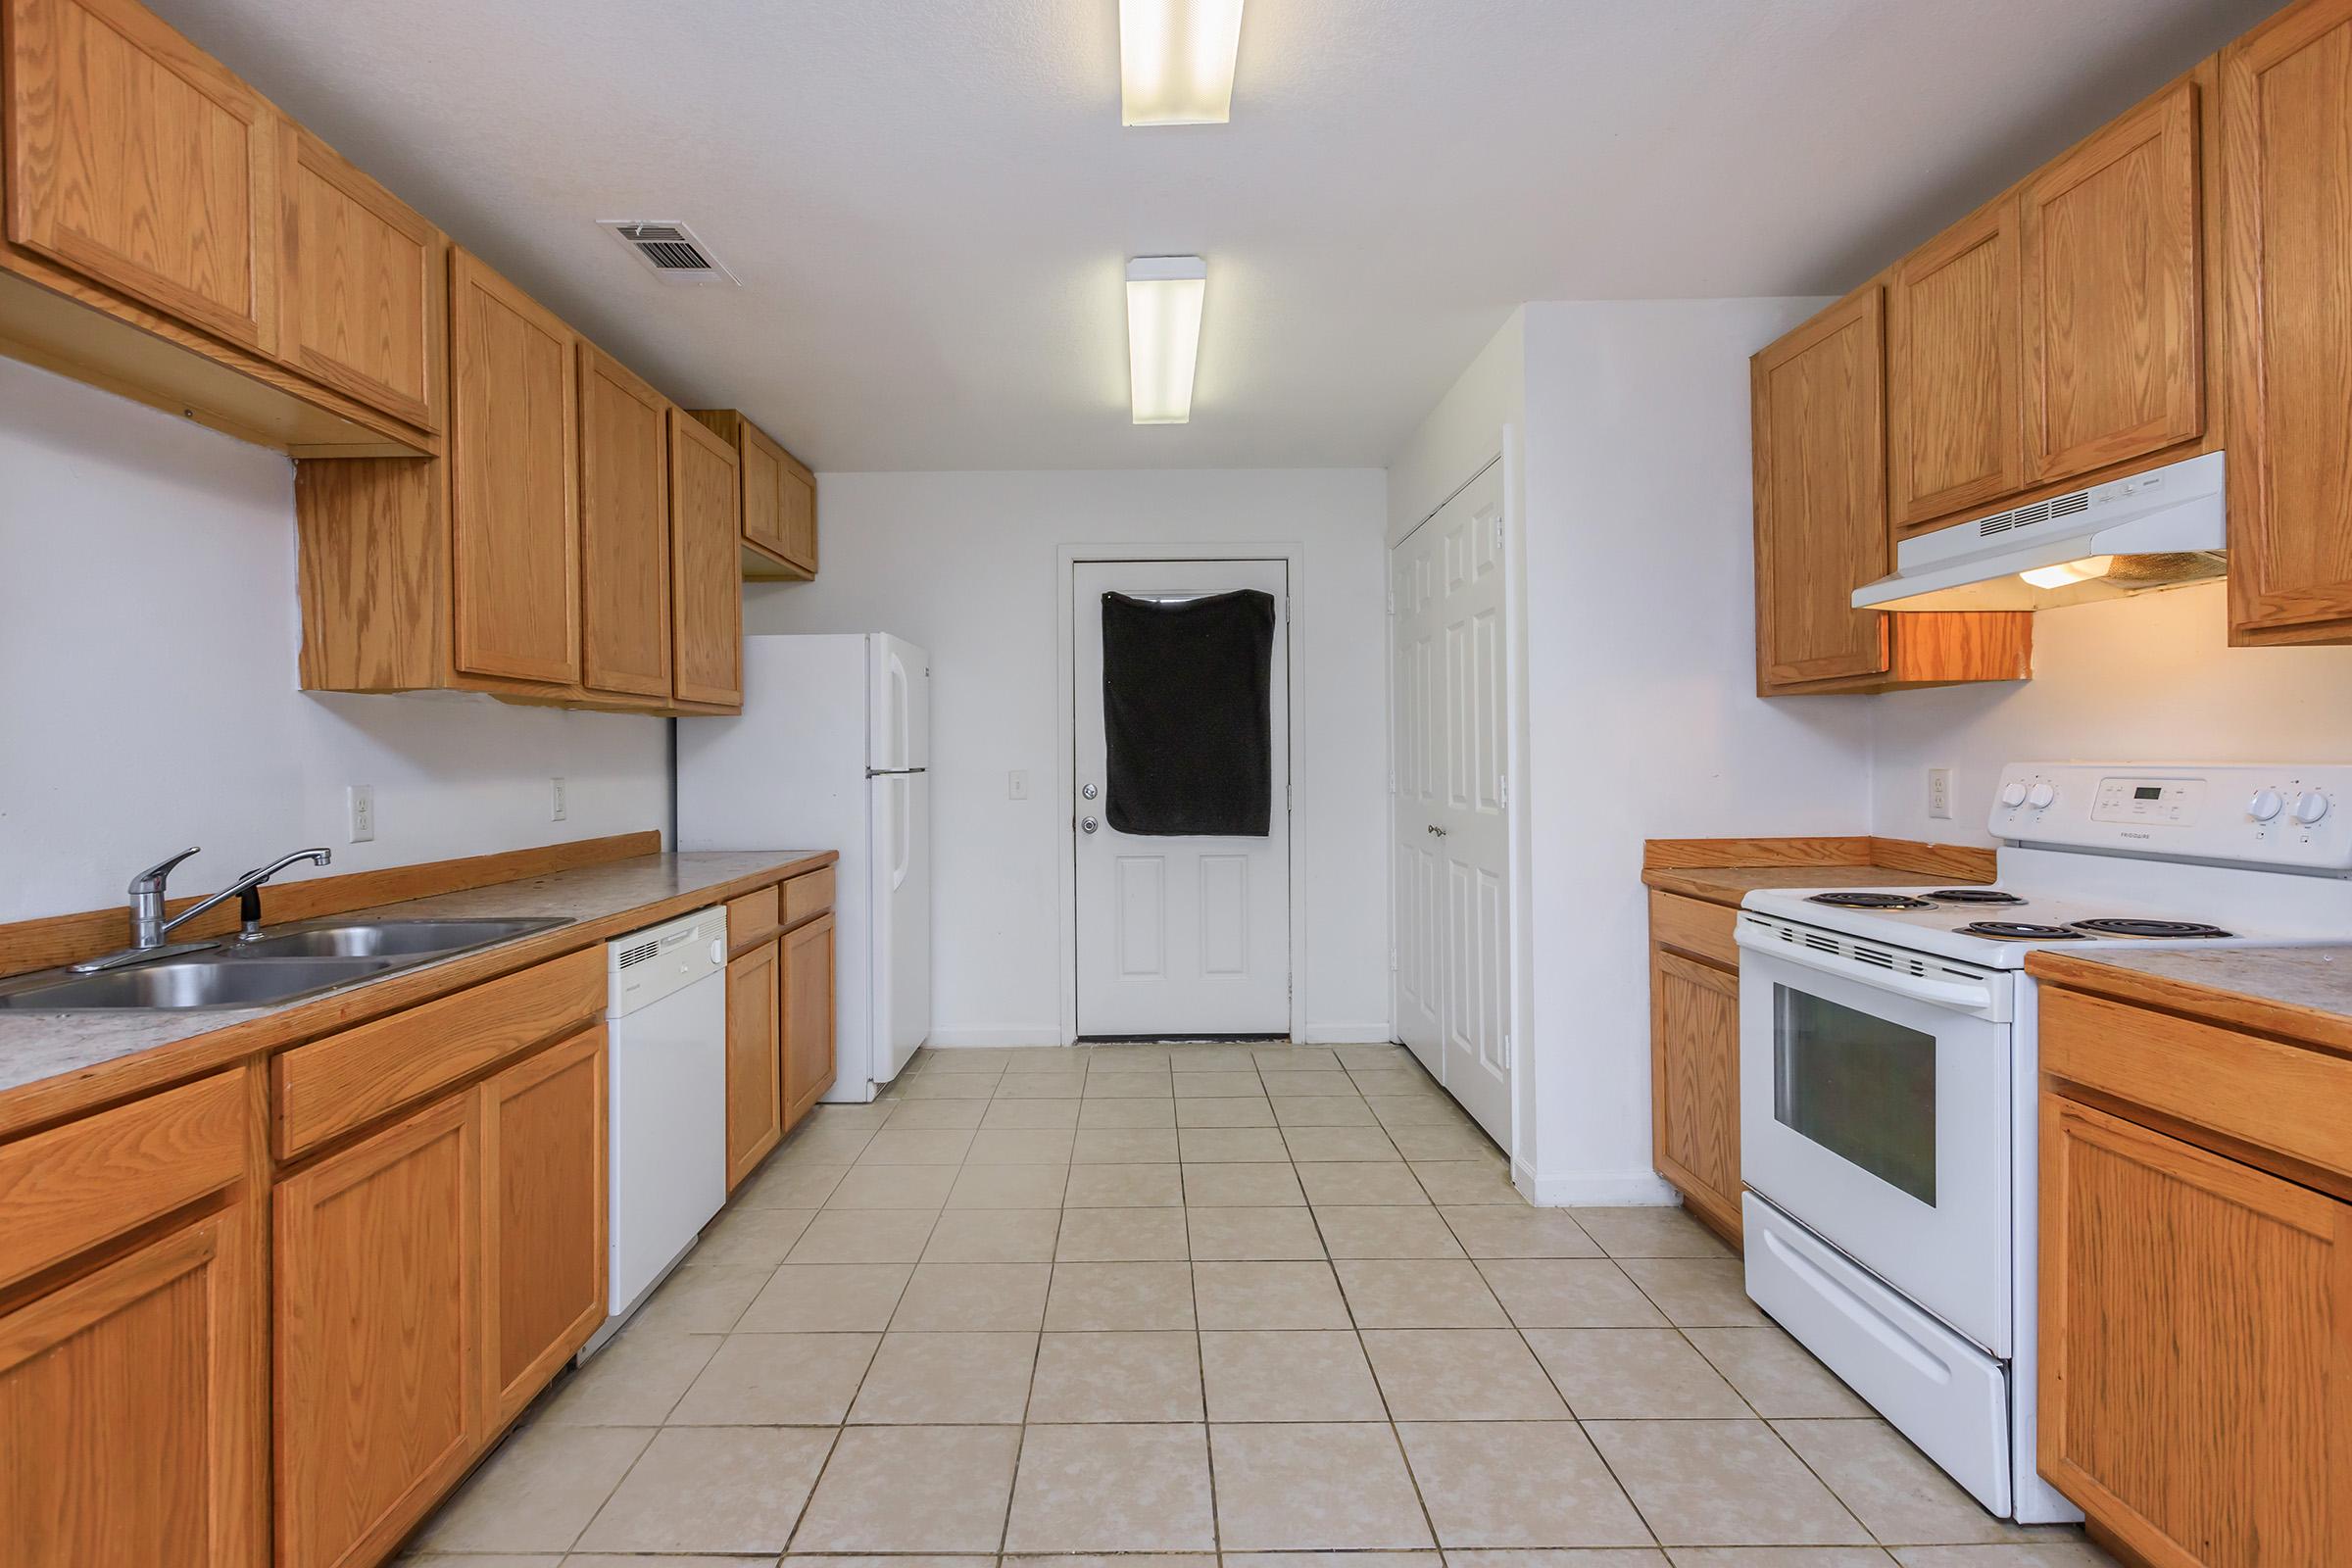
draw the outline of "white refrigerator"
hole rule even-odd
[[[929,660],[924,650],[885,633],[833,635],[755,635],[744,638],[744,698],[741,715],[677,720],[677,841],[680,849],[836,849],[836,1080],[825,1101],[866,1102],[904,1067],[930,1029]]]

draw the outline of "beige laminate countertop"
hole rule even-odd
[[[2096,955],[2039,952],[2028,957],[2026,969],[2040,979],[2251,1030],[2291,1038],[2352,1054],[2352,945],[2320,947],[2158,949],[2104,951]]]
[[[204,1010],[0,1011],[0,1134],[121,1095],[172,1081],[431,999],[833,862],[834,851],[724,851],[644,856],[332,915],[334,922],[378,918],[562,917],[564,925],[356,983],[319,996],[264,1007]]]
[[[1965,885],[1984,879],[1970,876],[1933,876],[1877,865],[1822,865],[1818,864],[1654,868],[1643,871],[1644,885],[1661,891],[1737,906],[1747,892],[1765,889],[1814,889],[1887,887],[1945,887]]]

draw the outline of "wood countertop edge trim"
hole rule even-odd
[[[1782,871],[1815,866],[1826,870],[1884,869],[1892,879],[1929,878],[1960,883],[1992,881],[1995,871],[1993,849],[1872,837],[1648,841],[1644,843],[1642,882],[1646,888],[1736,907],[1740,900],[1728,890],[1687,880],[1682,873],[1734,871],[1747,869]]]
[[[435,1000],[522,968],[596,945],[643,925],[654,924],[837,862],[839,852],[829,850],[787,858],[710,886],[512,940],[447,961],[399,972],[332,994],[90,1066],[0,1092],[0,1138],[12,1139],[101,1107]]]
[[[2025,967],[2029,974],[2045,983],[2130,1004],[2157,1009],[2205,1023],[2270,1037],[2282,1042],[2334,1054],[2352,1055],[2352,1017],[2294,1004],[2275,1002],[2235,991],[2106,963],[2091,956],[2041,952],[2028,956]]]

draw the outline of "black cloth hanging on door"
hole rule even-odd
[[[1103,714],[1106,749],[1106,819],[1120,833],[1143,836],[1264,837],[1270,835],[1271,788],[1270,671],[1276,603],[1268,592],[1245,590],[1165,603],[1109,592],[1102,596]]]

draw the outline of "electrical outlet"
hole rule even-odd
[[[1953,769],[1948,766],[1936,766],[1928,769],[1928,816],[1932,819],[1951,819],[1952,813]]]
[[[562,777],[552,777],[550,781],[551,785],[551,820],[559,821],[565,820],[567,814],[566,792],[566,780]]]
[[[1029,778],[1027,770],[1015,770],[1007,772],[1007,800],[1024,801],[1029,797]]]
[[[375,839],[375,811],[371,785],[354,784],[347,789],[348,841],[354,843],[369,842]]]

